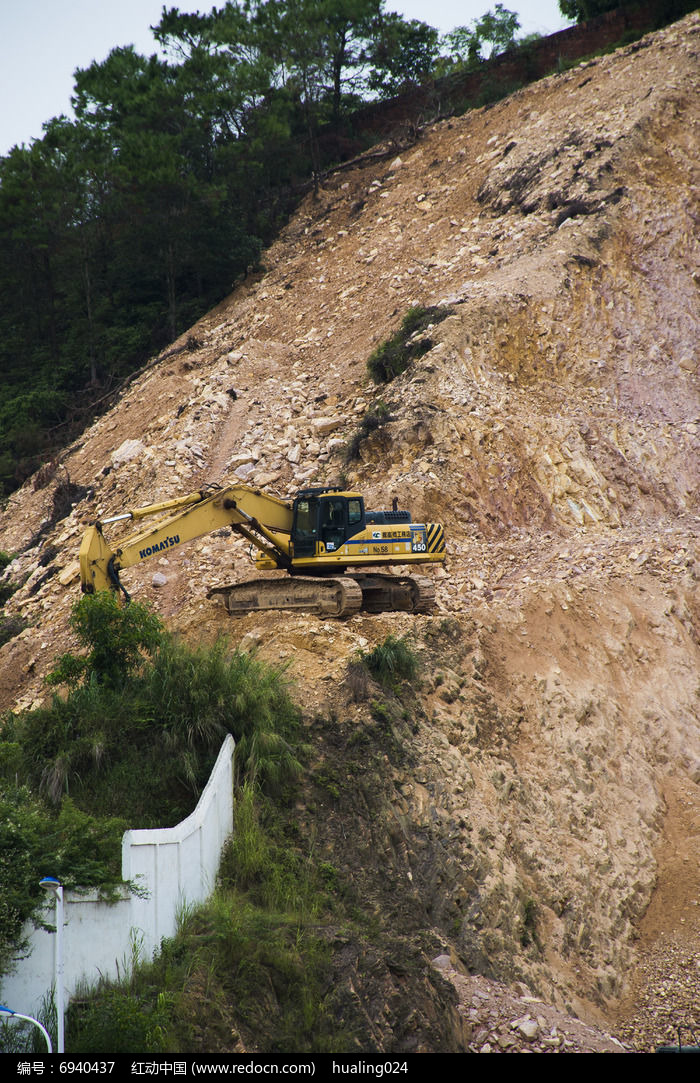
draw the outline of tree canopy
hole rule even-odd
[[[606,12],[624,6],[624,0],[558,0],[559,9],[563,15],[580,23],[588,20]]]
[[[505,9],[501,3],[496,3],[494,10],[486,12],[479,20],[473,20],[470,25],[457,27],[445,35],[443,44],[447,51],[449,61],[455,66],[474,65],[484,58],[484,47],[488,50],[486,55],[490,56],[499,54],[515,44],[515,36],[521,25],[516,13]]]
[[[45,124],[42,136],[0,158],[0,361],[4,393],[0,401],[0,495],[11,490],[76,433],[70,426],[88,418],[91,406],[230,291],[235,282],[251,268],[287,216],[303,183],[322,168],[321,134],[337,127],[349,111],[368,98],[388,97],[435,74],[442,41],[433,26],[386,11],[385,0],[233,0],[204,14],[165,7],[152,30],[157,51],[146,57],[130,46],[113,48],[107,58],[74,72],[73,120],[61,115]],[[470,32],[496,51],[512,41],[518,18],[498,4]]]

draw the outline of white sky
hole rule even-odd
[[[149,28],[160,20],[164,0],[0,0],[0,155],[6,154],[11,147],[41,136],[43,122],[63,113],[69,114],[74,69],[88,67],[93,60],[103,60],[113,47],[133,44],[139,52],[149,55],[155,51],[155,42]],[[494,8],[496,0],[387,0],[385,9],[402,13],[405,17],[422,19],[444,32],[465,24]],[[502,0],[504,8],[518,12],[522,26],[521,33],[551,33],[570,24],[560,14],[556,0]],[[214,6],[223,6],[223,0],[168,0],[167,7],[176,7],[185,12],[196,10],[209,11]]]

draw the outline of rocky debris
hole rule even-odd
[[[637,1051],[650,1051],[661,1045],[678,1043],[685,1044],[700,1044],[700,894],[696,873],[700,865],[700,804],[697,799],[698,788],[693,776],[693,761],[688,759],[688,772],[670,775],[663,781],[663,799],[666,812],[661,840],[656,853],[658,886],[638,927],[638,963],[630,978],[622,1000],[615,1008],[616,1032]]]
[[[449,955],[433,961],[440,971],[454,986],[459,996],[458,1010],[470,1027],[471,1035],[467,1051],[474,1053],[578,1053],[589,1052],[622,1053],[631,1051],[617,1039],[549,1006],[521,985],[521,992],[482,977],[466,975],[451,965]]]
[[[619,1036],[637,1052],[654,1052],[660,1045],[700,1045],[700,953],[696,928],[694,938],[683,936],[664,936],[640,960],[635,983],[639,998],[636,1003],[629,1003],[618,1029]]]
[[[125,441],[111,454],[111,459],[113,466],[118,467],[130,462],[135,459],[143,457],[146,453],[146,448],[140,439],[130,439]]]
[[[666,866],[659,851],[663,829],[691,821],[663,796],[671,772],[689,781],[689,804],[699,806],[697,670],[700,664],[697,300],[694,293],[698,259],[691,172],[697,140],[697,53],[700,17],[693,15],[637,44],[542,81],[484,110],[434,124],[391,166],[373,163],[340,173],[306,201],[265,256],[266,274],[241,286],[125,391],[119,403],[65,452],[61,465],[77,487],[67,504],[59,498],[59,471],[13,495],[0,514],[0,548],[17,554],[5,576],[17,589],[4,605],[6,614],[30,624],[1,648],[0,702],[17,710],[34,705],[46,694],[42,679],[58,654],[72,646],[67,619],[76,593],[75,558],[86,523],[237,477],[287,498],[305,484],[356,485],[372,508],[389,507],[394,496],[420,520],[446,523],[449,563],[433,570],[438,608],[434,617],[358,616],[343,624],[297,615],[253,615],[233,622],[206,600],[206,588],[251,575],[247,543],[223,531],[168,554],[167,590],[147,564],[124,573],[131,594],[154,602],[167,621],[195,640],[225,631],[275,662],[288,662],[309,710],[336,711],[361,728],[361,710],[347,701],[343,680],[349,656],[391,634],[407,634],[425,661],[410,771],[395,780],[393,807],[413,884],[419,884],[427,918],[474,972],[490,971],[588,1019],[603,1019],[634,974],[641,916],[666,885],[684,909],[664,908],[679,924],[699,888],[697,866]],[[366,359],[416,305],[449,304],[453,313],[431,332],[432,348],[388,386],[369,384]],[[563,1028],[540,1007],[516,996],[501,1019],[475,1018],[475,1046],[565,1041]],[[360,459],[347,464],[344,448],[380,401],[391,418],[360,442]],[[132,529],[117,522],[108,529],[115,543]]]

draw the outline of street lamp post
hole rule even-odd
[[[15,1011],[4,1005],[0,1005],[0,1015],[6,1015],[12,1018],[23,1020],[33,1023],[42,1033],[47,1044],[47,1050],[50,1055],[52,1052],[52,1045],[50,1036],[45,1027],[36,1019],[30,1016]]]
[[[64,919],[63,912],[63,887],[59,880],[53,877],[43,877],[39,885],[55,897],[56,936],[55,947],[55,994],[57,1018],[57,1052],[62,1055],[65,1051],[64,1044],[64,967],[63,944]]]

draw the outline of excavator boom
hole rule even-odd
[[[135,509],[96,523],[84,533],[80,550],[80,569],[83,592],[119,588],[118,576],[120,571],[186,542],[225,527],[234,527],[257,520],[258,530],[277,554],[281,567],[288,552],[292,518],[292,506],[275,497],[241,485],[210,492],[203,490],[178,499]],[[157,514],[163,509],[172,510],[172,514],[141,531],[122,540],[113,551],[104,538],[104,527],[113,522],[130,519],[138,520]],[[256,539],[256,543],[264,545],[263,541]]]

